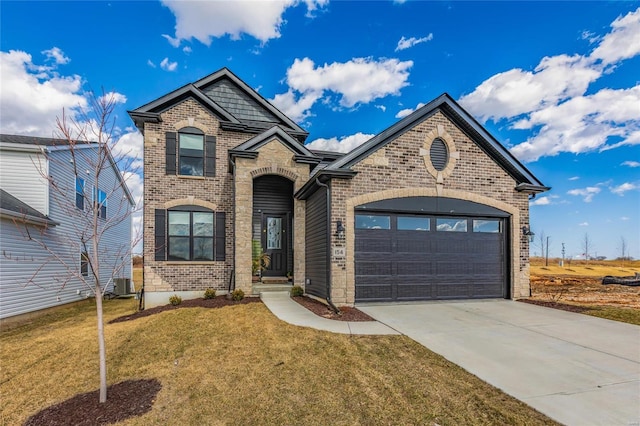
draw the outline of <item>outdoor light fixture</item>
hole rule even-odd
[[[341,237],[344,236],[345,230],[345,228],[342,222],[343,221],[338,220],[336,224],[336,230],[337,236]]]
[[[533,242],[534,241],[535,233],[532,232],[528,226],[523,226],[522,229],[523,235],[528,236],[531,242]]]

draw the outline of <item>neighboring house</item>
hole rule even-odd
[[[113,280],[117,278],[131,278],[131,224],[130,213],[134,202],[112,158],[109,167],[103,169],[96,183],[94,176],[98,147],[96,143],[76,143],[72,150],[67,140],[11,135],[0,135],[0,320],[80,300],[92,295],[90,288],[82,282],[81,276],[90,282],[92,275],[86,258],[92,249],[81,243],[82,235],[91,236],[90,221],[84,218],[91,213],[94,200],[98,202],[101,264],[99,273],[101,282],[108,283],[108,291],[113,290]]]
[[[144,137],[144,281],[147,306],[167,303],[170,294],[199,298],[207,287],[225,291],[237,288],[254,295],[263,288],[252,281],[252,258],[261,248],[272,260],[263,277],[283,277],[291,271],[294,283],[305,287],[306,293],[344,306],[360,302],[473,298],[517,298],[529,296],[529,198],[548,189],[448,95],[443,94],[346,155],[309,150],[304,144],[307,133],[226,68],[129,112]]]

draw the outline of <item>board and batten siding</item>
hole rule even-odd
[[[47,161],[43,153],[36,152],[2,149],[0,155],[0,187],[12,195],[45,215],[49,215],[48,181],[42,176],[48,176]]]
[[[305,292],[312,295],[322,298],[327,298],[327,277],[329,266],[327,259],[327,251],[328,247],[327,243],[329,228],[327,213],[327,201],[326,188],[320,188],[312,195],[307,199],[306,204],[305,261],[306,279],[309,280],[305,286]]]
[[[69,150],[58,150],[50,153],[49,172],[55,183],[66,194],[62,200],[53,189],[49,193],[50,218],[60,225],[46,228],[30,225],[27,229],[36,235],[56,254],[57,260],[38,243],[24,239],[25,224],[18,228],[12,221],[2,220],[1,250],[4,254],[0,259],[0,318],[5,318],[73,302],[93,295],[91,290],[79,277],[81,246],[80,236],[83,230],[89,232],[90,225],[80,218],[82,212],[75,207],[75,176],[70,162],[71,156]],[[111,228],[100,235],[99,250],[101,259],[100,276],[101,282],[108,283],[107,291],[113,291],[113,278],[131,278],[131,215],[122,220],[115,218],[129,213],[130,205],[122,188],[118,188],[116,171],[110,166],[100,174],[98,187],[107,193],[107,220],[99,219],[101,228],[107,226]],[[83,156],[76,156],[77,170],[91,170],[85,177],[85,203],[89,207],[94,183],[91,166],[88,159],[97,148],[83,148]],[[122,263],[124,267],[114,275],[114,265]]]

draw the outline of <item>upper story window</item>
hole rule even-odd
[[[98,217],[106,219],[107,215],[107,198],[106,193],[98,188],[95,188],[94,197],[94,201],[98,210]]]
[[[84,199],[85,201],[84,192],[84,179],[81,178],[76,176],[75,189],[75,199],[76,207],[81,210],[84,210]]]
[[[215,176],[215,146],[216,140],[215,136],[209,136],[204,134],[200,129],[193,127],[181,128],[178,133],[170,132],[166,132],[166,173],[187,176],[201,176],[208,177]]]
[[[179,174],[193,176],[204,176],[204,134],[197,134],[182,132],[178,132],[179,156]]]
[[[85,277],[89,276],[89,258],[87,252],[82,251],[84,252],[81,252],[80,261],[80,269],[81,275]]]

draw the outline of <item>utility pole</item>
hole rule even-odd
[[[548,266],[548,262],[549,246],[549,236],[547,236],[546,239],[546,247],[545,262],[545,266]]]
[[[565,244],[564,242],[560,244],[562,244],[562,256],[561,267],[564,267],[565,251]]]

